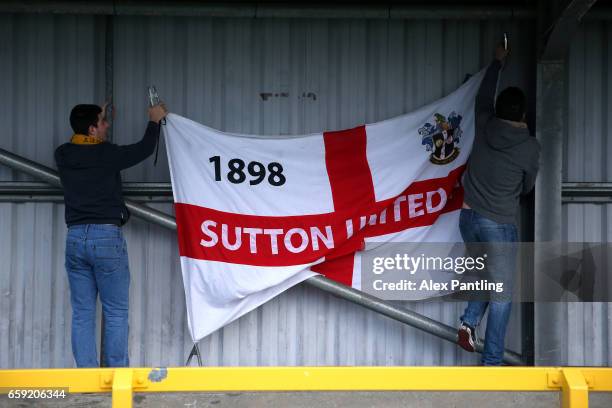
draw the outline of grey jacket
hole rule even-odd
[[[537,140],[529,134],[527,127],[519,127],[514,123],[495,117],[494,104],[495,94],[501,63],[496,60],[490,64],[480,86],[475,105],[476,112],[475,137],[473,148],[463,180],[465,194],[464,201],[476,212],[499,223],[515,223],[520,195],[528,193],[533,187],[538,169],[540,146]]]

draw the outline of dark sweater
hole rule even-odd
[[[83,224],[109,224],[122,225],[126,223],[129,217],[129,213],[123,199],[122,186],[120,171],[135,165],[145,159],[153,153],[160,131],[159,123],[149,122],[142,140],[134,144],[121,146],[107,142],[90,145],[82,145],[70,143],[66,143],[58,147],[55,152],[55,158],[64,190],[65,210],[65,221],[68,226]]]
[[[471,208],[483,216],[499,223],[514,223],[519,205],[519,195],[528,193],[533,187],[538,169],[540,146],[536,139],[530,135],[527,127],[518,127],[509,122],[495,117],[494,104],[495,94],[501,63],[495,59],[488,68],[481,84],[476,100],[476,108],[475,140],[463,181],[465,193],[464,200]]]

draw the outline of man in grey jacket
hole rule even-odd
[[[488,277],[504,284],[503,293],[492,293],[489,299],[469,301],[461,320],[461,325],[458,332],[458,345],[469,351],[474,351],[476,329],[488,307],[489,312],[486,330],[484,350],[482,361],[484,365],[502,365],[505,335],[511,308],[511,292],[516,260],[517,230],[515,217],[518,211],[520,195],[528,193],[533,187],[538,169],[540,147],[536,139],[530,135],[525,121],[526,101],[524,93],[518,88],[510,87],[502,91],[495,101],[495,95],[499,74],[505,62],[508,52],[503,46],[497,46],[495,59],[489,66],[483,79],[475,102],[475,140],[463,181],[465,195],[460,217],[460,230],[464,241],[474,243],[488,254],[486,262]]]

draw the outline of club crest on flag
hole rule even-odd
[[[442,165],[452,162],[458,155],[460,150],[458,145],[462,135],[462,130],[460,126],[462,116],[453,111],[446,117],[439,113],[435,113],[433,123],[428,122],[422,127],[418,131],[422,138],[422,145],[426,146],[426,151],[431,152],[430,157],[430,161],[435,164]]]

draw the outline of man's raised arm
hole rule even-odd
[[[495,114],[494,107],[495,95],[500,71],[504,64],[505,59],[508,54],[508,50],[504,49],[503,45],[499,45],[496,49],[495,58],[488,67],[477,94],[475,104],[477,125],[486,123],[487,120]]]

